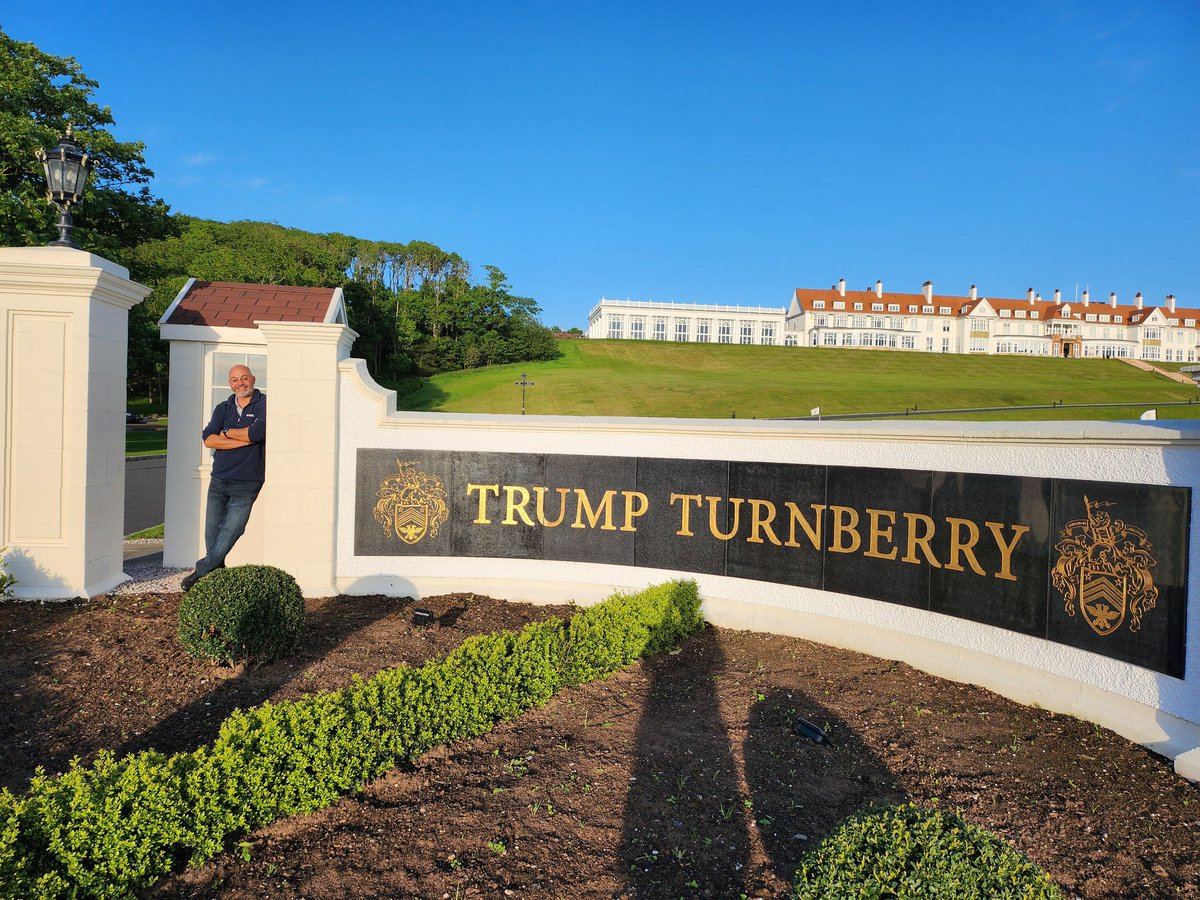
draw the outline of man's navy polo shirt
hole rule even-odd
[[[250,445],[229,450],[218,450],[214,452],[212,476],[225,481],[265,482],[265,470],[266,396],[256,388],[248,405],[244,409],[238,407],[235,393],[216,406],[209,423],[202,433],[204,439],[230,429],[249,428]]]

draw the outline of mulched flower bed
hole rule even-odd
[[[678,650],[633,665],[607,680],[564,692],[547,705],[478,739],[436,750],[323,811],[282,821],[246,837],[218,860],[167,879],[149,895],[246,898],[419,897],[424,898],[785,897],[799,857],[848,814],[873,803],[934,802],[1009,840],[1048,872],[1069,897],[1200,897],[1200,788],[1176,776],[1166,760],[1089,723],[1013,703],[980,688],[936,679],[906,665],[790,638],[709,627]],[[174,635],[179,594],[133,594],[70,605],[0,604],[0,784],[20,792],[39,764],[53,774],[76,756],[88,761],[99,749],[178,751],[208,742],[232,709],[342,687],[353,677],[446,653],[466,637],[572,612],[569,607],[537,607],[463,593],[423,599],[436,621],[427,628],[412,625],[412,599],[341,597],[309,601],[306,633],[295,655],[260,668],[220,668],[188,658]],[[821,747],[791,732],[796,716],[827,727],[833,743]]]

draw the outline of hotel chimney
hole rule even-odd
[[[1031,286],[1027,290],[1027,302],[1031,305],[1033,305],[1035,301],[1035,291]]]
[[[837,289],[840,296],[844,297],[846,292],[846,283],[844,278],[840,278],[837,285]]]
[[[883,298],[883,285],[881,280],[877,280],[875,287],[875,295],[879,298]]]
[[[1089,291],[1086,287],[1082,293],[1082,302],[1085,307],[1089,304]]]
[[[1143,299],[1140,292],[1135,296],[1135,305],[1138,310],[1143,309]]]
[[[969,293],[970,299],[973,301],[977,300],[977,288],[975,284],[970,285]]]
[[[1176,300],[1175,295],[1171,294],[1166,296],[1166,303],[1168,310],[1172,313],[1176,313]]]
[[[933,284],[931,280],[927,280],[923,285],[922,289],[926,304],[932,303],[933,289]]]
[[[1055,289],[1054,294],[1054,304],[1061,304],[1061,289]]]

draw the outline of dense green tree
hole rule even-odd
[[[151,194],[148,185],[153,174],[144,162],[142,142],[118,142],[108,129],[115,122],[109,108],[96,105],[90,98],[99,85],[87,77],[74,58],[49,56],[31,43],[17,41],[0,29],[0,246],[22,246],[44,244],[55,238],[56,211],[46,202],[44,174],[35,154],[38,149],[55,147],[68,124],[91,158],[94,167],[84,199],[73,212],[76,224],[74,239],[83,248],[127,265],[127,251],[142,241],[169,235],[174,227],[167,206]]]

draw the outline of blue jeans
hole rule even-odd
[[[245,530],[253,505],[262,487],[260,482],[225,481],[211,476],[208,492],[205,532],[206,556],[198,561],[195,568],[196,576],[200,577],[216,569],[224,567],[226,557]]]

